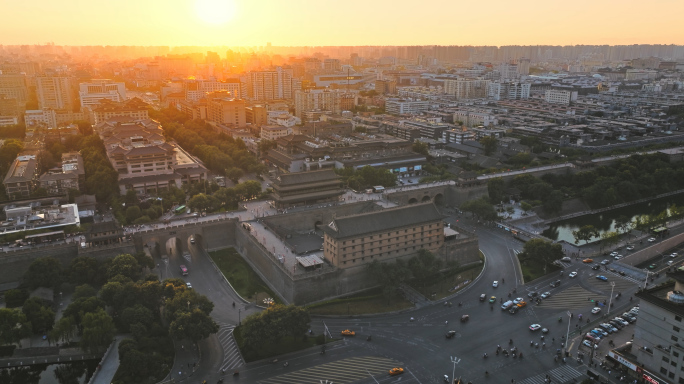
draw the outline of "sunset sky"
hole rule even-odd
[[[50,42],[60,45],[211,45],[244,46],[265,45],[267,41],[276,46],[329,45],[508,45],[637,44],[684,44],[684,0],[577,0],[573,1],[547,0],[491,0],[487,1],[437,0],[408,1],[396,0],[208,0],[43,0],[24,1],[0,0],[0,7],[4,16],[0,28],[0,44],[40,44]]]

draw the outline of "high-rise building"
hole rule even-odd
[[[36,78],[38,102],[40,108],[65,109],[73,109],[75,103],[74,98],[75,100],[71,79],[66,77],[40,76]]]
[[[8,74],[0,73],[0,95],[4,95],[8,99],[15,99],[20,104],[25,104],[28,97],[28,92],[26,80],[26,76],[22,74]]]
[[[502,63],[498,68],[500,75],[501,80],[510,80],[517,79],[519,75],[518,72],[518,66],[515,64],[506,63]]]
[[[246,116],[246,122],[251,124],[260,126],[268,124],[268,113],[265,107],[261,105],[255,105],[245,108]]]
[[[101,79],[85,83],[79,83],[79,95],[81,108],[82,107],[100,104],[101,99],[107,99],[117,103],[126,100],[126,90],[125,83],[121,82],[116,82],[106,79]]]
[[[263,71],[253,71],[248,73],[247,80],[247,97],[253,100],[273,100],[292,99],[293,95],[292,86],[293,71],[289,68],[276,67],[275,70]]]
[[[376,80],[375,83],[375,90],[377,93],[382,95],[387,94],[397,94],[397,88],[396,81],[394,80]]]
[[[444,89],[446,94],[453,95],[457,100],[466,99],[482,98],[486,97],[488,85],[491,81],[482,79],[458,79],[454,80],[444,80]]]
[[[523,75],[529,75],[530,69],[530,59],[526,58],[521,58],[518,62],[518,68],[517,66],[518,74]]]
[[[568,105],[572,102],[577,100],[578,93],[577,91],[557,90],[551,89],[553,90],[545,90],[545,101],[549,103],[558,104]]]
[[[509,82],[493,82],[488,84],[487,97],[496,100],[513,100],[528,99],[530,95],[531,83]]]

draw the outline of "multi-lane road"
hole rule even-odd
[[[354,317],[314,318],[311,325],[315,335],[326,328],[337,339],[343,329],[353,329],[358,335],[331,343],[323,355],[317,348],[279,357],[277,364],[266,361],[243,364],[229,334],[237,320],[238,311],[231,308],[236,296],[215,269],[199,243],[190,247],[192,256],[190,261],[172,257],[168,268],[175,275],[181,260],[189,265],[191,273],[187,278],[199,292],[208,296],[217,306],[211,315],[222,325],[221,332],[203,343],[203,356],[212,356],[203,361],[195,377],[210,381],[219,379],[221,369],[239,369],[240,376],[229,380],[269,384],[334,382],[339,383],[434,383],[454,374],[472,382],[506,383],[512,380],[532,384],[549,374],[557,382],[571,381],[587,369],[573,360],[564,365],[552,359],[566,333],[571,332],[570,352],[576,353],[579,343],[577,327],[587,328],[586,319],[599,319],[589,311],[600,301],[608,299],[613,281],[615,292],[622,292],[623,298],[615,302],[614,313],[631,305],[629,298],[641,282],[635,278],[604,270],[595,271],[580,261],[568,262],[563,273],[523,284],[516,255],[524,245],[511,237],[510,233],[493,227],[472,227],[480,236],[480,248],[486,256],[486,267],[481,276],[468,287],[448,300],[454,304],[449,307],[440,303],[401,313]],[[500,310],[500,299],[507,300],[509,291],[514,297],[526,297],[532,291],[541,293],[548,291],[552,294],[538,306],[531,302],[516,314]],[[525,355],[522,360],[495,354],[497,345],[508,348],[514,346]],[[541,348],[541,333],[530,331],[528,327],[535,322],[549,329],[545,348]],[[479,295],[497,296],[495,305],[479,301]],[[404,367],[405,374],[392,377],[387,372],[393,367]],[[596,279],[597,272],[607,276],[608,283]],[[455,337],[447,340],[445,333],[450,330],[456,331]],[[578,324],[576,314],[584,314],[583,324]],[[464,313],[471,319],[464,323],[458,321]],[[561,279],[560,286],[552,288],[550,282]],[[567,314],[570,310],[574,316],[569,327]],[[572,270],[579,273],[574,279],[567,276]],[[539,348],[530,347],[531,340],[540,344]],[[500,281],[497,288],[491,287],[494,280]],[[604,306],[601,316],[608,311]],[[373,341],[366,341],[370,334]]]

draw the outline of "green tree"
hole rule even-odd
[[[198,308],[208,315],[212,312],[214,305],[207,297],[198,293],[194,290],[186,290],[176,293],[174,297],[166,300],[165,307],[165,316],[169,321],[173,321],[179,315],[184,312],[190,312],[194,308]]]
[[[549,264],[563,257],[564,253],[561,244],[553,243],[540,239],[532,239],[523,245],[523,251],[518,256],[521,262],[530,262],[543,265],[545,270]]]
[[[305,334],[310,325],[310,318],[307,310],[303,308],[291,305],[285,306],[277,304],[269,307],[268,309],[262,312],[248,316],[243,322],[241,329],[243,338],[250,345],[258,345],[267,342],[279,342],[283,337],[288,336],[296,337]]]
[[[169,332],[172,337],[177,340],[189,339],[196,343],[210,335],[218,332],[218,326],[210,316],[198,308],[194,308],[191,312],[181,312],[170,325],[169,328]]]
[[[521,202],[520,206],[522,210],[526,213],[533,209],[533,206],[530,204],[526,202]]]
[[[0,345],[4,345],[17,343],[22,339],[31,335],[31,326],[24,315],[21,310],[17,309],[0,308]]]
[[[104,310],[100,309],[98,311],[86,314],[83,316],[82,327],[81,347],[87,351],[93,353],[101,351],[107,348],[112,341],[115,333],[115,326],[113,320]]]
[[[64,310],[63,315],[67,317],[72,317],[75,325],[80,327],[82,324],[83,317],[85,314],[97,312],[105,307],[105,303],[101,300],[96,297],[90,297],[88,298],[81,298],[74,301]]]
[[[27,299],[22,308],[22,311],[31,325],[33,333],[37,334],[51,330],[55,320],[55,314],[46,304],[43,300],[37,297]]]
[[[599,231],[592,225],[585,225],[579,229],[572,232],[573,236],[575,240],[575,244],[578,244],[580,240],[584,240],[586,245],[593,237],[599,236]]]
[[[93,257],[87,256],[78,256],[72,260],[69,270],[69,278],[70,282],[80,285],[84,284],[88,284],[92,286],[100,286],[105,282],[106,274],[102,265],[98,260]]]
[[[154,318],[152,311],[140,304],[136,304],[135,306],[126,308],[123,311],[121,315],[121,324],[124,326],[125,330],[129,330],[132,324],[140,324],[144,325],[148,329],[153,324]]]
[[[209,195],[205,195],[203,192],[194,196],[188,201],[187,206],[192,209],[196,211],[206,211],[211,212],[215,210],[219,207],[220,203],[216,197]]]
[[[618,244],[620,238],[618,233],[616,232],[610,231],[612,232],[605,232],[601,234],[601,246],[609,248],[614,245]]]
[[[243,176],[244,174],[243,170],[239,169],[241,168],[232,167],[226,171],[226,175],[232,182],[237,184],[239,180],[239,178]]]
[[[630,231],[633,226],[633,223],[629,217],[622,215],[615,219],[615,227],[619,232],[624,233]]]
[[[557,190],[553,190],[546,198],[542,198],[543,206],[544,211],[548,213],[555,214],[559,213],[562,209],[563,199],[563,193]]]
[[[115,276],[121,275],[132,280],[137,280],[140,276],[141,272],[141,268],[137,261],[135,257],[129,254],[123,254],[115,257],[107,270],[107,275],[110,279]]]
[[[427,143],[424,143],[420,141],[416,140],[413,144],[412,147],[412,151],[421,154],[425,156],[429,156],[429,148]]]
[[[414,256],[408,260],[408,265],[414,277],[419,280],[423,280],[431,277],[437,274],[442,269],[443,265],[442,260],[437,258],[433,253],[425,249],[418,250],[417,256]]]
[[[470,212],[474,215],[480,219],[487,220],[495,220],[497,216],[496,212],[493,206],[489,201],[488,198],[483,196],[483,197],[473,200],[469,200],[460,205],[460,209],[466,212]]]
[[[4,295],[5,299],[6,307],[11,308],[21,307],[24,303],[29,297],[29,293],[24,289],[12,289],[7,291],[6,291]]]
[[[411,278],[412,273],[407,263],[404,260],[398,259],[393,262],[380,262],[375,260],[367,265],[367,272],[370,278],[376,281],[382,288],[383,294],[389,303],[396,293],[399,287]]]
[[[76,325],[73,317],[67,316],[63,316],[53,327],[49,334],[50,339],[57,342],[68,342],[73,338],[76,333]]]
[[[84,298],[95,297],[97,296],[97,292],[91,285],[87,284],[86,284],[81,285],[76,287],[72,296],[72,300],[76,300],[80,298]]]
[[[482,138],[481,138],[479,142],[483,145],[485,155],[488,156],[494,153],[497,147],[498,143],[496,138],[491,136],[486,136]]]
[[[26,284],[32,289],[40,287],[58,288],[62,280],[62,267],[60,262],[56,258],[50,257],[44,257],[35,260],[31,263],[27,271],[23,277]]]
[[[505,182],[502,177],[498,177],[489,180],[487,184],[489,198],[491,202],[497,203],[502,201],[504,197],[505,187]]]
[[[131,206],[128,206],[126,209],[125,216],[128,223],[132,223],[141,216],[141,210],[139,206],[135,205]]]

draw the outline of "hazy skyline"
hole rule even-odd
[[[573,2],[553,2],[534,0],[473,2],[440,0],[409,2],[382,0],[349,0],[342,2],[331,0],[121,0],[114,2],[75,0],[40,0],[20,2],[5,0],[3,6],[4,19],[0,26],[0,44],[41,44],[51,42],[60,45],[86,45],[259,46],[270,42],[275,46],[359,45],[475,45],[684,44],[684,26],[679,17],[684,13],[684,2],[679,0],[655,0],[645,3],[632,0],[577,0]]]

